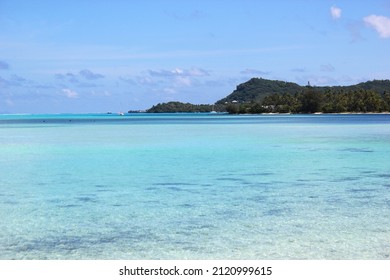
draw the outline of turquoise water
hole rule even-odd
[[[390,259],[390,115],[282,115],[240,116],[197,114],[136,114],[126,116],[100,115],[0,115],[0,259]]]

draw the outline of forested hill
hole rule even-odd
[[[248,81],[237,86],[235,90],[228,96],[216,102],[218,104],[230,103],[236,100],[238,103],[257,102],[261,102],[267,96],[275,94],[290,94],[292,95],[300,93],[307,87],[305,86],[301,86],[295,83],[273,80],[269,80],[261,78],[253,78]],[[338,92],[345,91],[368,90],[374,91],[379,94],[390,93],[390,80],[374,80],[349,86],[339,86],[313,87],[320,92]]]
[[[324,87],[310,86],[301,86],[295,83],[289,82],[270,80],[259,78],[253,78],[248,81],[237,86],[236,90],[226,97],[218,101],[213,105],[206,104],[196,105],[188,103],[172,102],[158,104],[146,111],[150,113],[197,112],[209,112],[213,111],[222,112],[227,112],[232,114],[285,113],[313,113],[317,112],[330,113],[353,112],[390,112],[390,80],[375,80],[348,86],[328,86]]]
[[[265,96],[276,94],[285,93],[294,94],[302,91],[303,87],[295,83],[274,80],[270,80],[259,78],[253,78],[248,81],[237,86],[235,90],[231,94],[224,98],[216,102],[216,104],[220,104],[229,103],[235,101],[239,103],[252,102],[259,102],[263,100]]]
[[[249,82],[239,85],[235,91],[225,99],[219,101],[226,105],[226,111],[232,114],[256,113],[313,113],[317,112],[330,113],[353,112],[361,113],[372,112],[390,112],[390,80],[376,80],[349,86],[318,87],[312,86],[289,86],[289,83],[285,83],[286,87],[278,92],[270,93],[270,89],[280,88],[282,82],[259,79],[251,79]],[[253,86],[254,81],[257,84],[268,85],[261,90]]]
[[[374,81],[369,81],[360,83],[355,85],[347,86],[342,86],[322,87],[316,87],[325,91],[328,90],[341,90],[348,91],[365,90],[369,90],[374,91],[379,94],[390,93],[390,80],[372,80]]]

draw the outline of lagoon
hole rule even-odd
[[[123,116],[99,114],[81,115],[0,115],[0,259],[390,259],[390,115],[251,115],[235,116],[219,114],[131,114]]]

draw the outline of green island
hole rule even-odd
[[[253,78],[248,81],[237,86],[235,90],[229,95],[213,104],[203,104],[197,105],[188,103],[176,102],[158,103],[145,112],[152,113],[183,113],[206,112],[225,112],[233,114],[288,113],[296,114],[303,113],[366,113],[371,112],[373,113],[390,112],[390,80],[374,80],[348,86],[311,86],[309,82],[307,86],[301,86],[295,83],[259,78]]]
[[[216,104],[212,105],[208,104],[198,104],[184,103],[175,101],[171,101],[173,102],[161,103],[155,105],[146,111],[149,113],[204,113],[216,111],[217,112],[226,112],[226,108],[225,104]]]

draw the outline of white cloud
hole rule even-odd
[[[172,70],[149,70],[149,72],[150,76],[163,77],[169,77],[188,76],[193,77],[208,76],[210,75],[208,71],[204,70],[205,69],[198,68],[184,69],[176,68]]]
[[[333,6],[330,8],[330,12],[333,19],[337,19],[341,18],[341,16],[342,10],[340,8]]]
[[[177,68],[155,69],[150,69],[143,72],[141,76],[129,77],[131,76],[119,77],[122,81],[130,84],[131,83],[136,87],[147,88],[148,91],[160,94],[163,96],[175,97],[177,101],[185,96],[189,97],[191,92],[196,88],[203,87],[211,75],[209,71],[201,68],[195,67],[184,68],[176,67]]]
[[[390,18],[384,17],[386,16],[371,15],[369,16],[368,16],[363,19],[366,24],[371,27],[375,29],[382,38],[390,38]]]
[[[142,77],[138,77],[137,81],[139,84],[152,86],[156,90],[160,90],[165,93],[173,94],[178,92],[183,89],[193,87],[201,84],[202,83],[198,80],[211,75],[207,70],[200,68],[193,67],[188,69],[179,68],[175,68],[171,70],[164,69],[158,70],[148,70],[148,75]]]
[[[62,89],[63,94],[67,97],[70,98],[77,98],[79,97],[78,93],[72,90],[65,88],[67,89]]]

